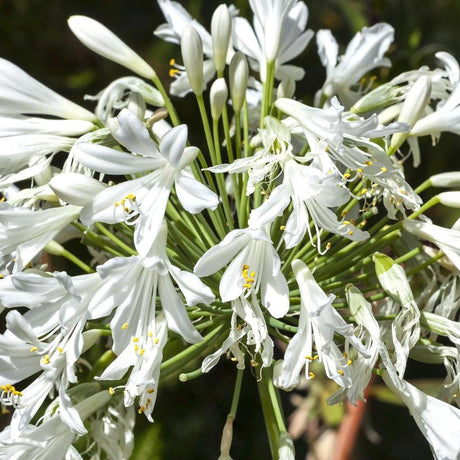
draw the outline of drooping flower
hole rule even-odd
[[[308,267],[301,261],[297,259],[291,264],[300,290],[301,304],[298,331],[291,339],[285,352],[284,360],[277,363],[275,370],[275,384],[281,388],[291,390],[297,385],[301,370],[305,367],[305,374],[308,380],[315,377],[309,370],[310,362],[314,360],[313,351],[313,343],[315,343],[318,355],[318,360],[322,362],[327,376],[332,379],[343,388],[348,388],[352,386],[350,362],[334,342],[334,334],[340,334],[360,353],[365,357],[369,357],[367,350],[355,335],[353,326],[347,323],[332,305],[335,297],[332,293],[328,296],[317,283]]]

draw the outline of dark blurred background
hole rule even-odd
[[[127,70],[95,54],[80,44],[67,27],[66,19],[72,14],[82,14],[95,18],[110,28],[153,66],[166,84],[170,81],[168,74],[170,57],[181,61],[179,47],[164,42],[153,36],[153,30],[164,21],[160,10],[153,0],[0,0],[0,56],[12,61],[40,81],[76,102],[91,108],[83,99],[84,94],[95,94],[115,78],[130,74]],[[376,72],[380,80],[386,80],[402,71],[435,64],[434,53],[443,49],[460,58],[459,24],[460,20],[460,0],[324,0],[307,2],[310,12],[309,29],[330,28],[343,48],[360,27],[382,21],[390,22],[396,29],[395,41],[388,53],[394,67]],[[230,407],[235,374],[233,364],[224,362],[209,375],[188,383],[179,383],[172,379],[161,387],[154,415],[155,423],[151,425],[139,420],[135,459],[207,460],[218,458],[221,430]],[[383,459],[432,458],[426,443],[420,435],[406,409],[395,412],[388,406],[371,399],[368,405],[364,428],[360,433],[353,459]],[[244,382],[239,416],[236,423],[232,453],[234,458],[258,460],[269,459],[267,441],[254,378],[247,372]],[[422,139],[422,164],[415,172],[407,162],[407,174],[410,182],[416,185],[434,173],[460,168],[457,137],[445,133],[436,152],[432,148],[430,139]],[[297,85],[297,97],[310,104],[325,75],[316,53],[316,45],[314,39],[295,63],[306,68],[306,78]],[[181,2],[196,19],[209,29],[211,15],[219,1],[190,0]],[[193,115],[195,108],[193,98],[189,96],[183,100],[176,100],[182,119],[191,123],[191,137],[195,126],[200,133],[200,126]],[[248,18],[250,10],[246,1],[238,0],[233,3]],[[381,437],[380,445],[370,442],[369,429],[376,430]],[[300,439],[297,458],[305,458],[306,446]],[[420,376],[419,368],[409,366],[408,377]],[[443,222],[450,226],[457,216],[453,214]],[[286,395],[285,400],[287,413],[293,409]]]

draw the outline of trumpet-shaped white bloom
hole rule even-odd
[[[419,137],[430,134],[437,137],[440,133],[444,131],[452,132],[456,134],[460,134],[460,69],[457,61],[451,54],[444,52],[439,52],[435,55],[445,66],[450,84],[451,91],[447,98],[438,102],[436,110],[417,121],[411,131],[411,136]]]
[[[256,294],[260,291],[262,305],[268,309],[271,315],[277,318],[285,315],[289,308],[288,286],[285,278],[281,271],[279,256],[274,249],[269,235],[266,230],[257,228],[247,228],[232,231],[218,244],[207,251],[198,261],[195,266],[194,271],[200,277],[209,276],[229,264],[221,279],[219,289],[222,301],[226,302],[234,300],[243,295]]]
[[[301,80],[306,72],[301,68],[286,63],[298,56],[305,48],[313,36],[313,32],[305,29],[308,18],[308,10],[305,3],[292,0],[250,0],[250,6],[254,13],[253,28],[246,19],[239,17],[235,18],[233,24],[233,38],[234,46],[248,56],[251,67],[260,73],[262,82],[266,77],[266,62],[275,61],[275,75],[277,79],[282,80],[288,78],[296,80]]]
[[[115,223],[120,222],[135,222],[134,240],[136,248],[141,256],[147,256],[160,229],[172,186],[175,185],[177,196],[186,210],[195,214],[206,208],[216,209],[218,202],[217,195],[195,179],[187,166],[194,160],[198,153],[197,147],[186,147],[187,137],[187,125],[181,125],[170,130],[162,137],[158,149],[141,121],[125,108],[118,117],[118,123],[114,123],[113,136],[123,145],[134,154],[126,153],[103,146],[89,143],[78,143],[74,148],[74,154],[78,161],[93,170],[109,174],[122,175],[152,171],[145,175],[110,187],[97,195],[92,202],[82,210],[81,217],[82,222],[87,225],[97,222]]]
[[[318,237],[321,228],[354,241],[361,241],[369,237],[368,233],[361,230],[348,221],[338,221],[335,212],[328,208],[339,206],[347,202],[350,196],[348,190],[340,186],[341,178],[332,174],[328,175],[311,166],[300,165],[293,159],[285,161],[283,169],[284,174],[283,183],[274,189],[265,203],[250,213],[249,225],[255,227],[264,225],[269,222],[273,221],[276,216],[280,216],[292,201],[292,212],[287,221],[284,230],[284,238],[287,248],[293,248],[301,242],[307,231],[312,242],[313,236],[310,229],[310,217],[313,222]],[[321,242],[319,236],[316,244],[321,251]]]
[[[389,59],[383,57],[393,40],[394,36],[394,28],[385,23],[380,23],[368,28],[364,28],[354,36],[348,45],[344,55],[338,58],[338,44],[329,30],[319,30],[316,36],[320,59],[326,70],[326,80],[321,91],[324,96],[329,98],[337,94],[342,104],[350,107],[360,96],[349,88],[356,83],[369,71],[377,67],[391,65]]]
[[[78,16],[71,16],[68,20],[68,25],[77,38],[86,46],[94,52],[127,68],[147,79],[155,78],[156,74],[152,67],[148,64],[136,53],[107,28],[97,21],[89,17],[76,15]]]
[[[40,460],[45,460],[49,459],[58,460],[71,460],[82,459],[72,444],[75,438],[75,433],[71,431],[69,427],[62,423],[60,416],[56,414],[45,420],[38,426],[29,425],[20,433],[16,434],[8,427],[0,433],[0,458],[12,460],[25,460],[29,459]],[[111,397],[107,391],[103,391],[90,396],[76,405],[76,412],[78,417],[85,420],[98,410],[103,408],[109,401]]]
[[[344,320],[331,304],[336,297],[332,294],[328,296],[317,283],[308,267],[301,261],[297,259],[291,264],[300,290],[301,304],[298,332],[291,339],[285,352],[284,361],[278,362],[275,371],[275,384],[281,388],[288,390],[293,389],[298,383],[301,370],[305,365],[305,374],[308,380],[314,377],[309,371],[309,365],[313,358],[313,341],[316,345],[319,361],[323,363],[327,376],[335,381],[341,387],[348,388],[352,386],[350,363],[334,341],[334,334],[340,334],[359,352],[365,357],[369,357],[368,352],[361,342],[354,334],[353,326]]]
[[[48,242],[52,240],[68,225],[77,218],[80,213],[81,207],[70,205],[54,208],[44,210],[34,211],[23,208],[14,208],[4,207],[0,208],[0,255],[5,255],[16,251],[16,257],[15,270],[20,271],[43,249]]]
[[[460,411],[459,409],[440,400],[424,393],[406,381],[402,379],[398,382],[400,389],[387,373],[383,373],[382,377],[387,386],[397,395],[398,395],[407,406],[410,412],[422,433],[430,445],[434,456],[438,460],[445,460],[456,459],[460,457],[460,444],[458,441],[458,428],[460,425]]]
[[[79,276],[72,279],[65,274],[56,272],[54,277],[44,276],[34,273],[20,273],[0,281],[2,290],[0,300],[7,308],[25,306],[30,309],[22,316],[14,309],[7,314],[7,331],[0,338],[0,360],[2,364],[1,382],[13,384],[42,371],[40,375],[24,390],[12,419],[12,429],[16,432],[22,431],[40,407],[46,397],[54,387],[58,388],[61,419],[74,431],[83,435],[86,431],[66,392],[68,384],[76,382],[75,364],[84,350],[94,343],[88,335],[85,345],[85,335],[83,331],[87,320],[96,317],[88,306],[88,302],[97,288],[102,284],[97,274]]]

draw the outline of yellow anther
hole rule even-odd
[[[306,354],[305,359],[308,360],[312,361],[313,359],[313,357],[309,355],[307,355]]]
[[[285,226],[283,225],[281,225],[280,228],[281,231],[284,231],[285,230]]]
[[[0,203],[7,201],[6,200],[6,199],[3,195],[0,199]]]
[[[139,340],[139,338],[137,337],[133,337],[132,340],[132,342],[137,343]]]
[[[357,168],[357,172],[359,173],[363,173],[363,169],[361,168]]]
[[[372,166],[373,164],[373,162],[371,161],[366,161],[365,164],[369,166]]]
[[[147,406],[151,404],[151,399],[149,398],[147,398],[146,403],[147,401]]]
[[[256,272],[254,271],[252,271],[250,276],[252,277],[250,278],[254,278],[256,276]]]
[[[119,207],[120,205],[120,203],[119,202],[115,202],[114,205],[115,207]]]
[[[122,199],[121,201],[120,199],[120,204],[123,205],[125,204],[126,200],[127,199]]]
[[[352,364],[352,360],[350,358],[347,362],[347,366],[350,366]]]
[[[366,219],[365,221],[364,219],[359,225],[362,227],[364,227],[367,223]]]
[[[49,364],[50,362],[50,357],[49,355],[45,355],[42,360],[43,363],[45,364]]]
[[[137,352],[139,349],[139,347],[136,343],[134,346],[134,350]]]
[[[131,211],[129,208],[125,207],[123,207],[123,209],[126,213],[130,213]]]
[[[309,372],[309,376],[312,380],[313,379],[317,376],[312,372]]]
[[[342,370],[338,370],[338,374],[339,374],[343,376],[344,375],[344,371]]]
[[[349,173],[345,173],[344,175],[343,173],[343,177],[346,179],[350,178],[351,176],[351,174]]]
[[[138,409],[138,413],[141,414],[145,411],[145,407],[143,406],[142,406]]]
[[[127,322],[125,323],[121,326],[122,331],[123,330],[126,330],[128,327],[128,322]]]
[[[142,356],[143,356],[144,352],[145,354],[145,349],[143,348],[139,350],[139,355]]]
[[[348,233],[349,236],[351,236],[355,233],[351,230],[349,230]]]
[[[152,388],[148,390],[147,389],[147,393],[151,394],[156,390]]]
[[[348,225],[352,224],[351,223],[350,221],[346,220],[345,221],[344,219],[343,224]]]
[[[179,70],[177,69],[173,69],[175,68],[169,70],[169,76],[172,77],[173,77],[179,73]]]
[[[326,249],[329,250],[332,246],[331,242],[328,242],[326,245]]]
[[[319,355],[315,355],[313,358],[313,360],[318,360],[319,359]]]
[[[108,391],[111,396],[113,396],[115,393],[115,391],[113,387],[109,387]]]
[[[35,352],[39,349],[35,346],[34,346],[30,348],[31,353],[32,352]]]
[[[348,356],[347,352],[343,352],[343,356],[346,358],[348,358]]]
[[[169,62],[170,67],[171,66],[175,65],[176,62],[174,58],[171,58]]]
[[[154,340],[154,344],[158,344],[159,342],[159,338],[155,338]]]
[[[362,188],[361,195],[365,195],[368,191],[368,190],[369,189],[365,188],[363,190]]]
[[[385,173],[386,171],[387,173],[387,168],[385,167],[381,167],[380,170]]]
[[[248,270],[249,269],[249,265],[245,264],[244,266],[243,264],[242,270]]]
[[[252,285],[248,283],[244,283],[243,286],[244,287],[248,289],[251,289]]]
[[[153,332],[151,331],[148,332],[148,337],[153,337]]]
[[[234,356],[233,358],[232,356],[231,361],[236,362],[237,360]]]
[[[251,366],[254,367],[258,367],[259,365],[257,362],[252,359],[250,361]]]
[[[129,200],[134,201],[136,200],[136,196],[134,194],[130,193],[128,194],[127,194],[125,198]]]
[[[63,351],[62,347],[58,347],[58,351],[59,353],[63,353]]]

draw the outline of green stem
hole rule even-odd
[[[425,212],[432,207],[440,203],[440,200],[438,196],[435,196],[429,200],[422,206],[416,211],[406,218],[410,220],[414,219]]]
[[[243,377],[244,369],[238,369],[237,372],[237,376],[235,384],[234,390],[231,407],[228,417],[231,417],[233,421],[236,417],[239,400],[240,395],[241,391],[242,381]]]
[[[67,259],[87,273],[93,273],[96,271],[93,269],[88,265],[72,253],[66,249],[62,249],[61,255]]]
[[[100,223],[98,221],[95,226],[106,236],[112,241],[129,254],[132,255],[137,255],[137,251],[136,251],[121,240],[113,234]]]
[[[260,128],[264,128],[264,121],[265,117],[269,114],[272,101],[272,97],[274,85],[275,65],[275,61],[267,62],[266,69],[266,77],[263,86],[263,95],[261,111],[260,124]]]
[[[163,98],[165,105],[166,109],[167,109],[172,122],[174,126],[180,125],[180,121],[178,117],[174,107],[161,81],[157,75],[155,75],[155,77],[151,79],[161,94]]]

